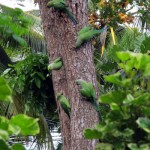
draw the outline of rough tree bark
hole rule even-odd
[[[83,130],[86,128],[95,126],[98,122],[98,115],[92,105],[84,99],[81,96],[79,92],[79,86],[75,84],[75,80],[80,79],[84,79],[85,81],[89,81],[93,83],[97,90],[96,75],[93,60],[92,46],[89,42],[83,46],[79,49],[75,49],[74,47],[76,39],[76,33],[84,26],[88,24],[88,10],[87,6],[88,0],[71,0],[67,1],[69,8],[73,13],[78,22],[78,23],[75,27],[73,24],[67,17],[68,16],[55,10],[52,8],[47,8],[46,5],[48,1],[46,0],[38,0],[40,8],[43,25],[44,32],[47,43],[47,47],[49,54],[50,61],[56,59],[57,57],[61,57],[63,61],[63,66],[60,70],[52,72],[52,76],[54,89],[55,94],[62,92],[64,96],[65,96],[70,100],[71,108],[71,115],[70,120],[61,108],[58,102],[57,103],[61,125],[61,129],[63,142],[63,150],[93,150],[96,143],[96,141],[88,140],[84,139],[83,134]]]

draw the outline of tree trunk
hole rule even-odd
[[[63,150],[93,150],[96,143],[96,141],[88,140],[84,139],[83,135],[83,131],[85,128],[92,127],[98,123],[98,115],[95,110],[91,103],[87,102],[86,100],[82,98],[79,92],[79,86],[74,82],[78,79],[82,79],[86,81],[91,81],[97,90],[96,75],[93,60],[92,46],[89,42],[80,48],[75,50],[76,35],[77,31],[78,31],[84,26],[88,24],[88,14],[87,1],[83,0],[71,1],[67,1],[69,8],[73,13],[78,22],[78,23],[75,27],[73,24],[68,18],[66,14],[62,13],[51,8],[47,8],[46,5],[48,1],[46,0],[38,0],[40,8],[43,25],[45,36],[47,42],[47,46],[48,52],[50,56],[50,61],[56,59],[57,57],[61,57],[63,61],[63,66],[60,70],[52,72],[52,76],[55,95],[60,92],[70,100],[71,108],[71,115],[70,120],[61,108],[58,102],[57,103],[61,125],[61,129],[63,142]]]

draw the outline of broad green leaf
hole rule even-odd
[[[120,80],[121,76],[120,72],[118,72],[112,75],[104,76],[105,80],[105,81],[110,82],[115,84],[120,85]]]
[[[146,76],[150,76],[150,62],[148,63],[147,64],[144,71],[143,75]]]
[[[14,124],[9,124],[9,126],[8,131],[11,136],[12,134],[16,135],[20,134],[21,129],[20,128],[20,127]]]
[[[138,146],[136,145],[138,144],[133,143],[129,143],[127,146],[132,150],[139,150]]]
[[[20,131],[22,135],[35,135],[39,133],[39,130],[38,119],[35,119],[22,114],[14,116],[13,116],[10,121],[10,122],[11,125],[15,125],[19,127],[21,131]]]
[[[150,119],[148,118],[139,117],[136,121],[136,122],[139,126],[141,128],[147,132],[150,133]]]
[[[140,105],[138,106],[142,105],[146,105],[144,104],[147,103],[147,100],[149,103],[150,94],[149,93],[146,93],[142,94],[134,99],[132,103],[136,106]]]
[[[150,107],[145,107],[145,105],[142,109],[142,111],[146,117],[147,116],[150,117]]]
[[[9,137],[9,135],[7,131],[8,131],[8,123],[9,123],[8,119],[7,119],[4,117],[0,117],[0,139],[2,139],[7,140]]]
[[[111,103],[110,106],[111,110],[120,110],[120,106],[115,103]]]
[[[150,143],[146,144],[141,144],[140,146],[140,150],[150,150]]]
[[[132,129],[128,128],[126,128],[126,129],[122,131],[123,136],[128,138],[132,136],[134,133],[134,131]]]
[[[111,122],[110,120],[106,120],[107,124],[106,122],[106,125],[103,125],[99,124],[96,129],[102,134],[102,138],[103,137],[108,134],[109,135],[113,136],[118,134],[118,128],[117,130],[118,123],[114,121],[113,123],[113,121]]]
[[[116,143],[114,145],[114,150],[125,150],[125,144],[120,142]]]
[[[1,76],[0,78],[0,101],[7,101],[12,102],[12,100],[11,96],[12,92],[10,88],[6,82]]]
[[[114,59],[117,63],[118,60],[117,53],[118,52],[122,51],[122,47],[117,45],[113,45],[113,46],[110,51],[112,51],[110,53],[112,59],[113,57],[113,61]]]
[[[130,57],[130,52],[117,52],[117,57],[123,62],[124,62],[130,59],[131,55]]]
[[[123,104],[129,104],[133,102],[134,98],[131,94],[128,94],[127,97],[123,102]]]
[[[7,131],[8,130],[4,130],[0,129],[0,139],[7,140],[9,139],[9,135]]]
[[[8,128],[9,120],[2,116],[0,118],[0,129],[4,130],[8,130]]]
[[[124,68],[125,72],[129,73],[135,66],[135,60],[137,59],[131,59],[127,61],[125,67]]]
[[[108,143],[99,143],[98,145],[97,143],[95,150],[113,150],[113,145]]]
[[[122,81],[120,81],[120,86],[126,88],[133,86],[132,79],[122,79]]]
[[[149,150],[150,148],[150,144],[141,144],[139,147],[137,144],[133,143],[129,143],[128,146],[130,149],[131,150]]]
[[[99,97],[99,101],[103,103],[110,104],[112,103],[121,104],[126,97],[126,93],[125,93],[121,91],[113,91],[115,92],[110,92],[107,94],[103,95]]]
[[[19,144],[15,144],[11,147],[12,149],[13,150],[25,150],[24,146],[23,145],[18,143]]]
[[[114,120],[118,121],[124,118],[125,116],[126,118],[125,114],[123,114],[121,110],[111,110],[110,113],[109,113],[105,116],[107,116],[107,119],[111,119],[112,121],[116,121]]]
[[[0,140],[0,150],[11,150],[11,149],[6,142],[1,139]]]
[[[139,68],[136,69],[145,70],[147,65],[149,65],[150,61],[150,56],[146,54],[143,54],[141,58],[141,61],[138,60],[137,65],[139,61]]]
[[[90,128],[92,129],[89,128],[84,130],[84,134],[85,138],[90,139],[100,139],[102,135],[103,134],[96,129],[94,129]]]

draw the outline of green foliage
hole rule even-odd
[[[20,114],[20,115],[13,116],[10,121],[11,122],[9,122],[11,126],[15,126],[15,130],[17,125],[20,129],[19,129],[21,134],[25,136],[28,135],[35,135],[39,133],[38,123],[37,125],[37,123],[38,119],[34,119],[25,115]],[[17,130],[18,132],[18,129]]]
[[[25,112],[28,113],[30,112],[33,116],[38,115],[50,109],[50,110],[54,112],[56,108],[56,104],[54,100],[54,95],[51,78],[49,76],[48,69],[47,71],[48,62],[48,58],[46,55],[36,54],[32,54],[28,56],[28,57],[21,61],[15,64],[10,66],[11,67],[4,72],[5,79],[6,77],[9,82],[9,83],[13,90],[15,96],[16,95],[20,95],[19,97],[23,106],[25,105]],[[55,113],[50,113],[51,118],[55,116]]]
[[[100,87],[101,93],[103,93],[108,92],[108,91],[113,89],[113,85],[110,83],[104,82],[104,76],[107,75],[117,72],[119,69],[117,65],[118,59],[116,52],[125,51],[139,52],[144,53],[148,53],[148,49],[147,48],[149,45],[149,39],[147,35],[139,33],[136,28],[129,28],[125,29],[121,29],[123,30],[119,32],[116,32],[116,41],[117,45],[114,45],[110,36],[108,39],[109,44],[106,47],[103,57],[99,59],[97,55],[97,49],[95,55],[95,59],[97,74],[98,79],[100,83]],[[98,53],[99,55],[99,50]],[[145,48],[145,52],[144,50]],[[147,44],[144,44],[145,43]]]
[[[4,117],[0,117],[0,143],[1,143],[0,145],[3,146],[0,149],[3,148],[3,150],[4,150],[6,146],[6,149],[14,150],[18,149],[16,150],[25,150],[25,148],[20,144],[16,144],[11,147],[9,147],[5,141],[5,140],[9,140],[9,136],[14,135],[18,135],[20,134],[25,136],[30,135],[35,135],[39,133],[38,119],[34,119],[25,115],[22,114],[14,116],[9,120]]]
[[[21,134],[26,136],[27,135],[34,135],[39,133],[38,119],[34,119],[25,115],[21,114],[19,115],[14,116],[9,120],[1,115],[0,118],[0,150],[25,150],[24,146],[21,144],[15,144],[11,146],[10,147],[6,141],[6,140],[8,141],[9,140],[9,136],[13,135],[17,135]],[[0,97],[2,95],[3,99],[4,97],[3,101],[8,100],[10,100],[11,94],[12,94],[10,88],[6,82],[1,76],[0,78],[0,82],[1,90],[4,91],[6,90],[6,92],[4,92],[0,93]]]
[[[0,101],[5,101],[12,102],[11,96],[9,96],[13,93],[12,92],[10,88],[6,82],[1,76],[0,79]]]
[[[99,58],[100,57],[100,53],[99,51],[100,47],[95,47],[95,58],[96,70],[97,78],[99,82],[99,85],[100,93],[103,94],[113,90],[114,88],[114,84],[105,81],[104,78],[105,75],[113,74],[119,70],[117,63],[119,61],[117,56],[115,52],[126,51],[141,52],[141,46],[146,36],[147,35],[142,34],[138,32],[137,28],[125,28],[119,27],[116,31],[115,33],[116,45],[114,45],[112,38],[110,35],[107,38],[106,43],[108,43],[105,49],[103,57]],[[109,105],[104,104],[100,104],[101,114],[102,112],[102,117],[104,117],[106,113],[107,113],[109,109]]]
[[[10,43],[14,43],[14,41],[20,44],[21,45],[26,46],[26,41],[20,36],[22,36],[29,33],[29,27],[32,23],[31,19],[27,18],[24,14],[22,10],[18,8],[14,9],[11,9],[2,5],[0,5],[2,12],[0,14],[0,36],[5,42],[9,41]]]
[[[110,92],[99,97],[99,101],[105,104],[109,104],[110,110],[105,117],[104,121],[100,124],[94,129],[86,129],[84,132],[85,137],[89,139],[100,139],[102,143],[98,144],[96,148],[102,150],[104,146],[109,150],[118,149],[125,150],[129,149],[134,150],[146,150],[150,149],[150,108],[150,70],[150,56],[146,54],[129,52],[117,52],[116,55],[119,61],[119,71],[116,73],[111,75],[105,76],[105,80],[110,83],[114,85],[114,89]]]
[[[18,143],[19,144],[15,144],[12,146],[12,150],[25,150],[24,146],[23,145]]]

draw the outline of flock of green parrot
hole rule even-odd
[[[108,28],[102,28],[104,29],[97,30],[90,26],[87,26],[83,28],[78,32],[77,39],[75,47],[78,48],[80,48],[82,44],[84,44],[86,42],[90,41],[94,36],[98,35],[107,29]],[[47,3],[47,7],[49,8],[53,7],[54,9],[64,13],[68,15],[68,17],[74,24],[75,26],[77,23],[77,22],[72,13],[69,9],[65,1],[66,0],[52,0]]]
[[[77,82],[76,83],[81,86],[80,90],[80,94],[89,102],[92,103],[92,104],[97,112],[98,112],[99,118],[100,121],[101,119],[100,109],[98,103],[97,104],[96,94],[93,86],[92,83],[84,81],[85,80],[80,79],[75,81]],[[63,94],[59,93],[58,93],[56,97],[64,111],[68,116],[70,118],[71,107],[70,106],[69,101]],[[63,65],[62,61],[60,57],[59,57],[53,61],[53,62],[48,65],[48,70],[51,74],[52,70],[59,70],[62,66]]]
[[[101,117],[100,112],[99,106],[96,100],[96,96],[94,88],[92,84],[92,83],[84,81],[85,80],[80,79],[75,82],[81,87],[80,89],[80,93],[87,101],[91,102],[93,106],[94,106],[96,111],[97,111],[99,115],[99,120],[100,118],[101,120],[100,115]],[[77,34],[77,39],[76,43],[75,48],[80,48],[82,44],[83,44],[89,41],[95,36],[101,33],[108,28],[104,28],[99,30],[94,29],[92,26],[86,26],[80,30]],[[52,0],[47,3],[47,7],[49,8],[53,7],[54,9],[64,13],[68,15],[68,17],[73,23],[75,26],[77,23],[77,22],[73,15],[69,9],[65,1],[66,0]],[[63,94],[59,93],[58,93],[56,97],[64,111],[68,116],[70,118],[71,107],[70,106],[69,101]],[[59,57],[60,58],[55,59],[52,63],[48,65],[48,69],[51,73],[52,70],[57,70],[61,68],[63,64],[61,58]]]

